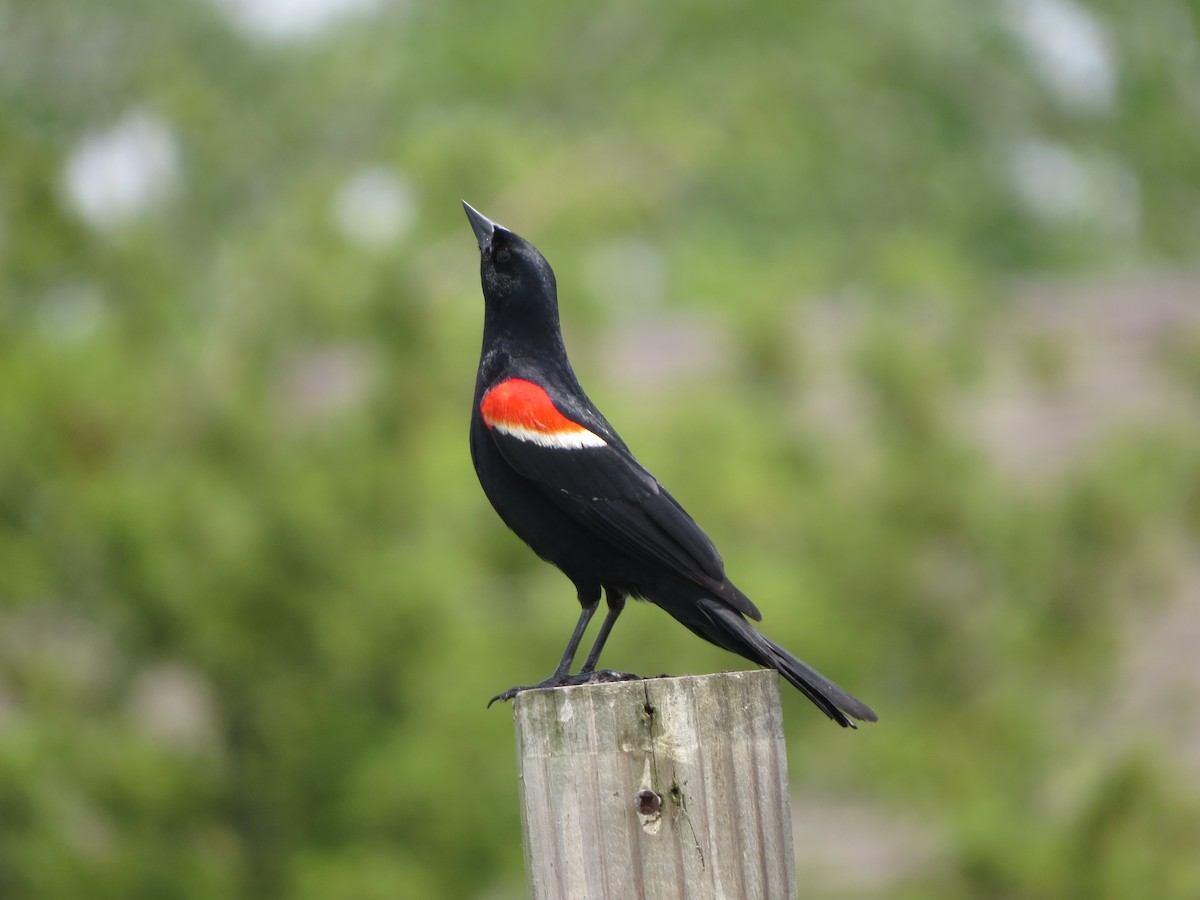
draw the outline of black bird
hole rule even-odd
[[[557,669],[541,684],[514,687],[491,700],[510,700],[523,690],[623,677],[617,673],[596,671],[599,654],[628,597],[651,600],[701,638],[761,665],[775,669],[839,725],[854,727],[849,717],[875,722],[874,711],[756,630],[746,619],[761,620],[759,609],[725,576],[724,564],[712,542],[682,507],[634,457],[624,442],[588,398],[572,370],[561,333],[554,272],[539,251],[527,241],[462,202],[481,250],[481,280],[485,304],[483,338],[470,425],[470,452],[482,488],[504,523],[542,558],[558,567],[574,584],[582,611]],[[570,669],[583,635],[600,602],[602,588],[607,598],[608,613],[578,675]]]

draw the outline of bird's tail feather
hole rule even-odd
[[[855,727],[849,717],[863,721],[877,722],[877,715],[866,705],[758,631],[737,612],[719,601],[713,600],[699,604],[705,613],[706,626],[703,630],[693,629],[715,644],[751,660],[776,670],[832,719],[844,727]]]

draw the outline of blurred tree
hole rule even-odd
[[[482,707],[494,690],[544,672],[574,614],[567,583],[530,556],[493,518],[471,476],[464,440],[480,321],[473,242],[456,203],[461,196],[537,241],[559,272],[569,342],[599,402],[718,541],[738,582],[765,608],[768,629],[881,710],[880,728],[848,738],[794,705],[796,789],[910,810],[940,847],[928,864],[872,881],[812,883],[830,896],[1194,896],[1200,878],[1194,854],[1200,799],[1152,735],[1135,755],[1123,707],[1122,640],[1185,575],[1200,523],[1193,330],[1176,329],[1162,348],[1179,403],[1142,428],[1109,435],[1040,480],[1007,473],[962,416],[1011,375],[995,336],[1015,313],[1004,303],[1014,276],[1194,263],[1200,240],[1195,1],[1156,0],[1133,7],[1075,2],[762,4],[522,4],[221,0],[88,3],[0,3],[0,896],[132,898],[519,896],[521,863],[508,716]],[[654,672],[737,665],[640,607],[614,636],[612,665]],[[1071,381],[1070,348],[1053,334],[1027,364],[1045,394]],[[1152,711],[1155,728],[1195,712],[1195,696]],[[1101,774],[1050,802],[1078,768]]]

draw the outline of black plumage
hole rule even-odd
[[[481,251],[481,278],[485,304],[483,341],[470,423],[470,453],[483,490],[504,522],[540,556],[560,569],[574,583],[582,611],[558,668],[539,688],[581,683],[617,674],[596,671],[599,654],[628,596],[653,602],[700,637],[759,664],[776,669],[834,721],[852,727],[851,718],[875,722],[876,716],[868,707],[760,633],[746,619],[761,620],[759,609],[726,577],[723,561],[709,538],[681,506],[638,461],[581,387],[568,360],[560,329],[555,278],[552,269],[535,247],[514,233],[494,223],[463,202]],[[608,613],[578,675],[569,672],[580,642],[604,592]],[[508,700],[526,687],[515,687],[493,699]]]

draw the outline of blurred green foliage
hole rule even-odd
[[[1089,276],[1195,263],[1200,242],[1199,64],[1196,1],[960,3],[785,3],[381,3],[307,35],[265,38],[237,21],[238,2],[6,2],[0,10],[0,897],[321,898],[520,896],[522,865],[509,716],[482,706],[492,692],[548,673],[577,614],[569,585],[503,530],[475,484],[465,440],[481,315],[474,242],[456,201],[462,196],[540,245],[558,272],[568,338],[583,380],[643,458],[718,540],[733,578],[764,608],[766,630],[877,708],[880,726],[842,734],[795,696],[785,700],[796,789],[914,816],[937,845],[931,860],[879,884],[812,882],[815,897],[1200,897],[1200,796],[1166,738],[1197,716],[1197,697],[1142,696],[1135,715],[1117,715],[1128,689],[1127,640],[1195,575],[1200,489],[1196,334],[1173,334],[1161,361],[1179,399],[1152,422],[1106,433],[1042,477],[1023,478],[1001,467],[963,420],[998,376],[995,336],[1017,275]],[[88,215],[67,175],[87,141],[131,117],[167,130],[161,194],[126,216]],[[641,604],[617,628],[605,663],[636,671],[706,671],[740,665]],[[611,337],[646,320],[697,316],[721,338],[687,374],[635,391],[620,376],[638,357]],[[391,198],[378,239],[363,239],[335,213],[350,178],[380,172]],[[1104,51],[1075,87],[1038,44],[1049,9]],[[1050,394],[1069,361],[1051,335],[1025,355],[1026,374]],[[833,377],[851,400],[823,418],[803,411]],[[659,269],[624,271],[630,243],[652,250]],[[836,347],[814,313],[831,307],[844,315]],[[653,270],[662,275],[657,297],[635,293]]]

